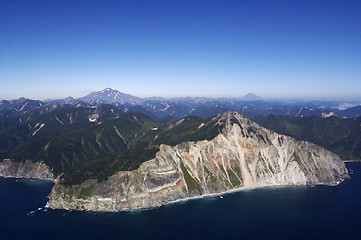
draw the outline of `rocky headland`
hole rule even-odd
[[[100,182],[95,179],[89,179],[80,184],[68,186],[59,183],[55,184],[49,196],[48,207],[53,208],[98,211],[117,211],[157,207],[164,204],[192,197],[196,197],[236,190],[269,186],[296,185],[316,185],[321,184],[332,185],[337,184],[349,177],[348,172],[344,164],[338,156],[314,144],[283,135],[264,128],[240,114],[235,112],[227,112],[212,119],[212,124],[222,125],[222,130],[214,139],[191,142],[185,142],[172,146],[161,144],[159,150],[154,158],[143,163],[138,169],[131,171],[120,171],[105,180]],[[199,128],[203,127],[202,123]]]
[[[50,168],[43,162],[34,162],[27,160],[23,162],[16,162],[9,159],[3,159],[0,163],[0,177],[15,178],[26,178],[46,180],[54,181],[55,182],[56,180]]]

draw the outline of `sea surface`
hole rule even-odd
[[[215,197],[187,201],[166,205],[156,209],[115,213],[99,213],[43,209],[53,183],[45,181],[20,179],[8,179],[0,178],[0,239],[100,239],[248,239],[361,239],[361,163],[346,163],[347,167],[351,172],[351,179],[336,186],[296,187],[271,187],[237,192]]]

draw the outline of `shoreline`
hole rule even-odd
[[[136,210],[134,211],[141,210],[150,210],[152,209],[161,207],[169,204],[173,204],[181,202],[183,202],[191,200],[196,200],[205,198],[210,197],[217,197],[234,193],[244,191],[254,190],[258,189],[269,188],[275,188],[294,187],[298,187],[302,186],[303,187],[324,186],[329,186],[331,187],[336,186],[348,179],[346,178],[331,184],[319,184],[307,185],[309,184],[303,185],[293,185],[289,184],[283,185],[271,185],[259,186],[244,188],[240,188],[228,190],[224,192],[218,193],[212,193],[196,196],[188,197],[172,201],[167,202],[158,206],[150,208],[129,209],[125,209],[121,211],[129,211]]]
[[[311,184],[301,185],[272,185],[258,186],[246,188],[240,188],[228,190],[224,192],[218,193],[212,193],[195,196],[192,196],[171,201],[162,203],[156,206],[147,208],[132,208],[117,210],[100,211],[92,210],[87,210],[64,208],[53,208],[49,206],[48,205],[48,201],[44,207],[44,208],[54,210],[74,211],[80,212],[101,213],[118,213],[123,212],[142,211],[146,211],[155,209],[168,205],[189,201],[202,199],[210,197],[217,197],[234,193],[244,191],[266,188],[275,188],[294,187],[298,187],[302,186],[302,187],[325,186],[329,186],[331,187],[336,186],[348,179],[346,178],[332,184],[317,184],[309,185]]]
[[[359,162],[361,162],[361,160],[346,160],[342,162],[346,163]]]
[[[74,211],[99,213],[100,212],[112,213],[121,212],[142,211],[155,209],[166,205],[184,202],[191,200],[195,200],[200,199],[211,197],[217,197],[233,193],[244,191],[248,191],[256,189],[269,188],[297,187],[298,186],[308,187],[311,186],[336,186],[348,179],[344,178],[329,184],[323,183],[315,184],[293,185],[295,184],[273,185],[264,185],[249,187],[243,187],[235,189],[231,189],[223,192],[213,193],[209,193],[201,195],[191,196],[191,195],[187,197],[165,202],[162,202],[156,206],[150,207],[128,208],[120,209],[114,210],[116,209],[99,210],[101,211],[95,210],[89,210],[85,209],[83,210],[79,209],[65,208],[53,208],[49,206],[49,201],[45,204],[44,208],[48,209],[57,210]],[[47,181],[56,184],[58,179],[40,178],[19,177],[13,176],[0,176],[0,178],[15,179],[36,180]],[[347,160],[343,163],[356,162],[361,162],[361,160]],[[49,198],[51,191],[51,189],[47,197]]]
[[[48,181],[53,183],[55,184],[58,182],[54,179],[46,178],[34,178],[24,177],[8,176],[0,176],[0,180],[1,178],[8,179],[22,179],[33,180]]]

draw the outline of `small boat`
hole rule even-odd
[[[223,199],[223,196],[220,196],[221,199]]]

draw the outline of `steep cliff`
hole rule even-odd
[[[33,178],[38,179],[55,181],[54,177],[52,173],[51,169],[49,169],[47,165],[42,162],[33,162],[28,160],[23,162],[15,162],[8,159],[7,159],[0,162],[0,177],[4,177],[25,178]]]
[[[199,129],[214,127],[221,130],[213,139],[194,142],[184,142],[174,146],[162,145],[154,158],[142,164],[136,171],[121,171],[100,182],[90,179],[78,185],[67,186],[59,184],[55,185],[50,194],[50,199],[47,205],[51,208],[60,208],[99,211],[118,211],[122,210],[155,207],[170,202],[190,197],[195,197],[208,194],[225,192],[231,190],[260,187],[264,186],[293,185],[337,184],[349,176],[344,164],[338,156],[316,145],[279,134],[264,128],[234,111],[217,116],[205,123],[199,125]]]

